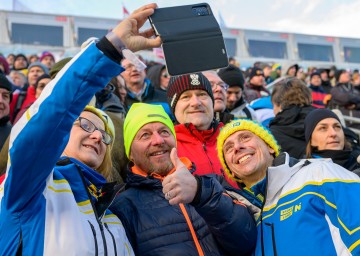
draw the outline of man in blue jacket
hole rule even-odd
[[[120,194],[116,199],[111,209],[121,220],[136,255],[248,255],[253,251],[256,239],[256,229],[255,224],[246,206],[233,199],[215,177],[205,176],[194,176],[190,173],[196,169],[188,158],[178,158],[176,148],[176,135],[172,121],[161,106],[142,103],[134,103],[127,115],[124,125],[124,139],[126,153],[131,162],[129,166],[126,191]]]
[[[280,154],[280,149],[272,134],[266,128],[250,120],[241,119],[230,122],[222,129],[217,142],[219,157],[228,176],[237,181],[243,189],[240,193],[243,197],[241,201],[252,209],[258,228],[258,236],[255,255],[293,255],[360,255],[360,196],[360,180],[357,175],[335,164],[329,159],[310,159],[298,160],[289,157],[287,153]]]

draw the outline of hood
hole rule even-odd
[[[278,113],[270,123],[269,126],[271,130],[281,130],[281,132],[291,137],[304,139],[304,120],[307,114],[311,111],[315,109],[313,106],[308,106],[302,107],[293,105],[289,107]]]
[[[165,65],[161,64],[156,64],[152,66],[147,70],[147,75],[146,75],[149,80],[150,80],[152,85],[156,88],[160,89],[160,76],[163,69],[165,69]]]

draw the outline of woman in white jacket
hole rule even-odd
[[[13,128],[9,148],[9,160],[6,177],[0,189],[0,255],[133,255],[133,251],[128,241],[120,220],[108,210],[114,196],[120,189],[112,184],[106,182],[105,176],[111,162],[108,158],[114,136],[113,128],[109,117],[100,110],[86,106],[95,93],[103,88],[112,78],[124,70],[119,64],[122,58],[122,45],[133,51],[160,46],[161,38],[149,39],[153,32],[138,33],[139,29],[153,12],[157,4],[150,4],[140,8],[123,21],[106,36],[97,42],[93,42],[72,59],[47,86],[41,96],[29,109]]]

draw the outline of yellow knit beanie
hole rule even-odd
[[[224,126],[221,130],[219,135],[217,139],[217,144],[218,156],[223,167],[228,177],[236,181],[241,181],[239,178],[233,177],[232,173],[229,169],[225,161],[223,153],[223,146],[227,138],[231,135],[238,131],[246,130],[253,133],[259,137],[275,151],[275,156],[278,156],[280,151],[280,147],[274,137],[269,130],[260,124],[254,121],[246,119],[238,119],[230,122]]]

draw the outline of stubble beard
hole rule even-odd
[[[149,169],[150,173],[156,173],[162,176],[166,176],[174,167],[174,166],[171,161],[167,161],[163,163],[159,163],[156,165],[150,163]]]

